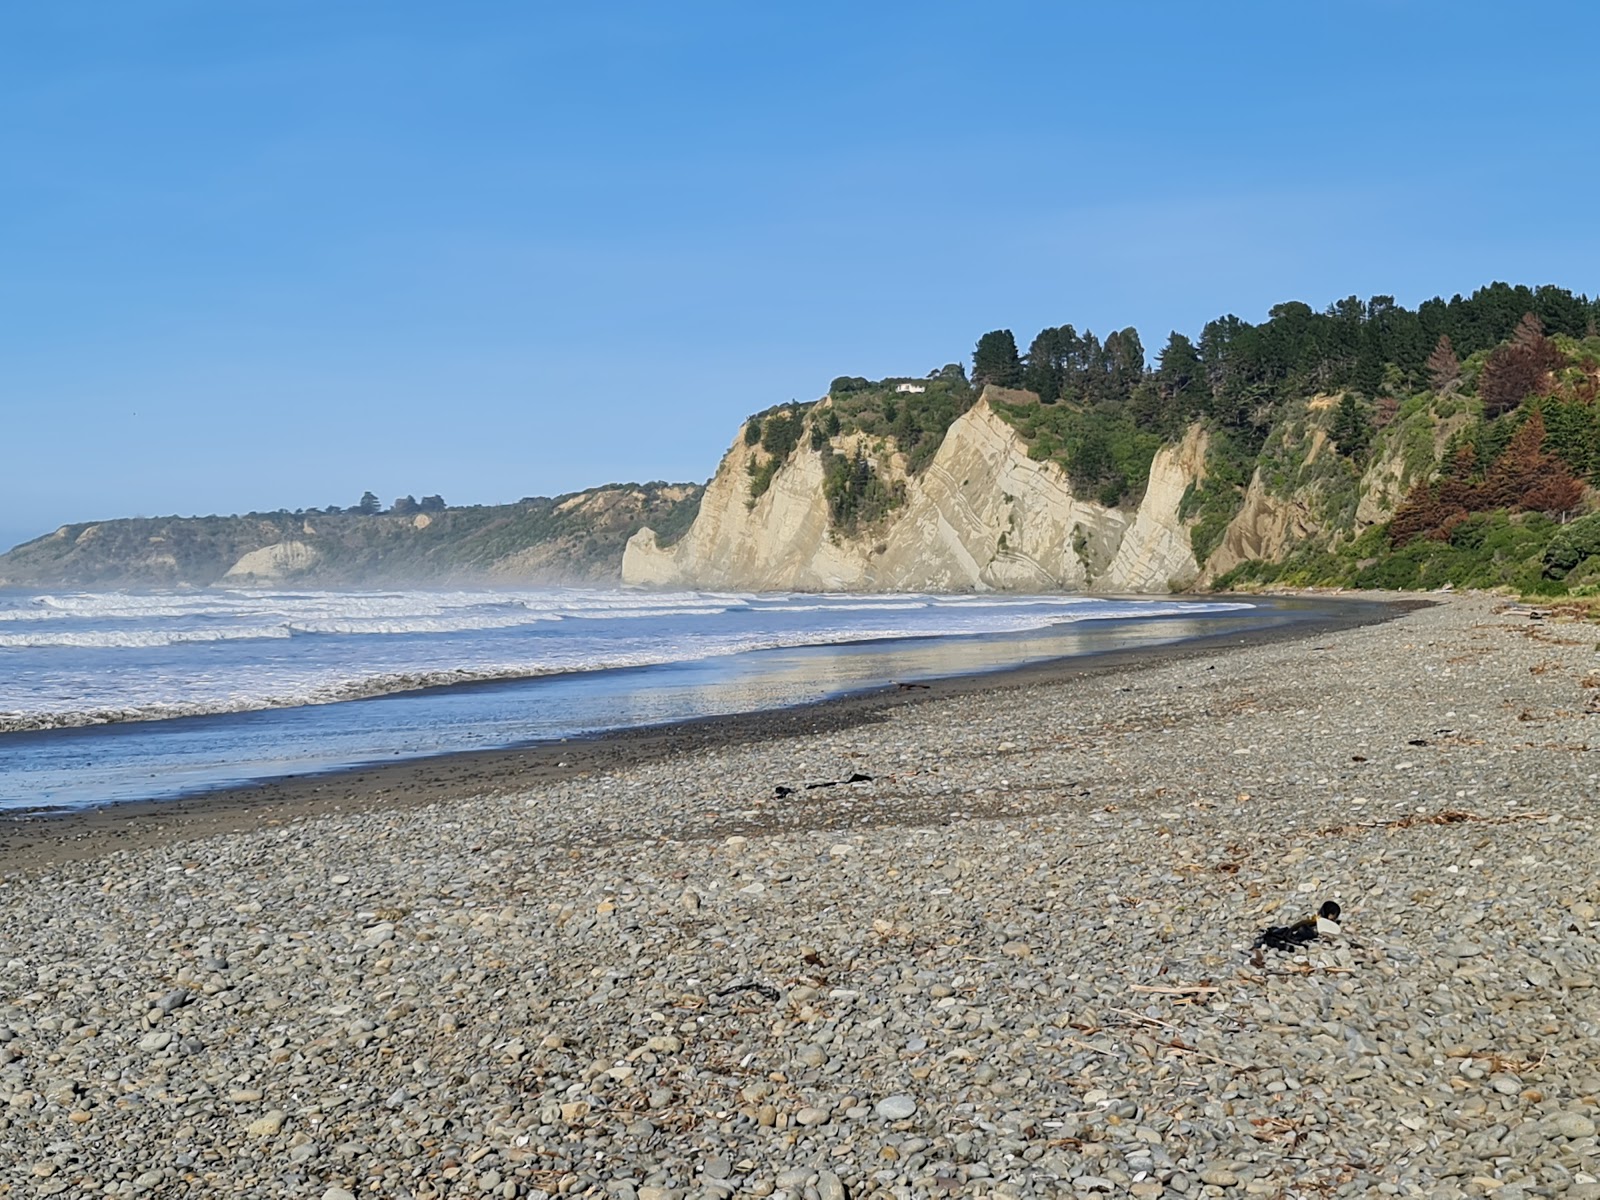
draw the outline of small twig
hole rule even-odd
[[[1106,1050],[1072,1038],[1062,1038],[1063,1043],[1069,1045],[1109,1057],[1117,1057],[1116,1052],[1112,1050]]]
[[[1171,1048],[1184,1052],[1193,1054],[1213,1062],[1243,1071],[1252,1071],[1260,1068],[1248,1066],[1215,1056],[1174,1039],[1166,1044]]]
[[[1113,1007],[1110,1011],[1126,1016],[1143,1023],[1175,1030],[1179,1026],[1133,1011]]]
[[[1129,985],[1129,990],[1139,992],[1162,994],[1185,995],[1220,992],[1222,988],[1206,985],[1194,985],[1171,987],[1148,985]]]

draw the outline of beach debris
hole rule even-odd
[[[873,776],[859,772],[855,772],[843,780],[821,781],[804,785],[807,790],[811,790],[860,783],[868,783],[873,782]]]
[[[901,681],[896,684],[897,688],[902,691],[919,690],[930,690],[930,685],[924,683],[906,682]]]
[[[1396,819],[1349,823],[1322,828],[1317,832],[1322,835],[1337,835],[1369,829],[1406,829],[1427,825],[1447,825],[1463,823],[1503,824],[1514,822],[1550,820],[1552,814],[1547,810],[1486,816],[1463,810],[1448,809],[1433,813],[1413,813]]]
[[[770,1002],[777,1003],[781,997],[779,990],[769,985],[753,982],[730,986],[713,994],[720,997],[748,991],[754,991]]]
[[[1338,920],[1341,912],[1339,904],[1331,899],[1323,903],[1315,916],[1303,918],[1289,925],[1268,927],[1261,932],[1252,946],[1252,950],[1268,949],[1283,952],[1291,952],[1325,934],[1331,935],[1339,932]]]
[[[813,790],[840,786],[874,782],[874,776],[859,772],[853,772],[847,778],[840,780],[830,780],[807,783],[803,785],[803,790]],[[802,789],[781,784],[774,787],[774,796],[781,799],[794,795]]]

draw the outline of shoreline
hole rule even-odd
[[[1168,652],[875,698],[733,727],[725,721],[540,781],[511,770],[504,789],[440,803],[274,812],[201,837],[139,834],[109,854],[0,873],[0,1136],[37,1194],[505,1197],[607,1196],[615,1200],[892,1200],[948,1194],[1002,1200],[1078,1195],[1190,1200],[1305,1195],[1600,1199],[1600,853],[1590,820],[1600,784],[1600,665],[1594,624],[1476,594],[1383,608],[1391,620],[1170,648]],[[1339,922],[1281,953],[1261,939],[1333,900]]]
[[[1272,598],[1314,601],[1335,611],[1288,625],[1238,632],[1221,632],[1161,645],[1114,650],[870,690],[787,707],[689,720],[514,747],[456,752],[280,778],[166,799],[126,801],[84,809],[15,809],[0,814],[0,870],[35,869],[145,846],[281,825],[309,818],[410,809],[496,795],[708,749],[748,745],[805,734],[834,733],[884,720],[894,709],[945,698],[1055,684],[1222,654],[1242,647],[1319,636],[1386,621],[1437,602],[1420,596],[1356,595],[1327,596],[1313,593]]]

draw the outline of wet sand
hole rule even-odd
[[[1380,622],[1431,603],[1419,597],[1314,597],[1328,611],[1292,626],[1222,634],[1167,645],[1115,651],[872,691],[786,709],[719,717],[516,748],[469,752],[299,776],[167,800],[132,802],[70,812],[19,809],[0,816],[0,872],[27,872],[114,852],[196,839],[216,834],[280,826],[310,818],[445,805],[476,796],[512,794],[530,787],[717,747],[747,745],[804,734],[827,734],[882,721],[892,710],[943,698],[1067,684],[1076,680],[1231,652],[1243,646],[1319,638],[1342,630]]]

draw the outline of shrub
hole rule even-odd
[[[1562,527],[1546,547],[1543,557],[1544,574],[1552,578],[1562,578],[1587,559],[1600,554],[1600,514],[1595,514],[1580,519]]]

